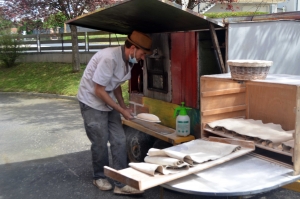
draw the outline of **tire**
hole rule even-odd
[[[139,131],[130,127],[126,126],[124,126],[124,130],[126,135],[127,153],[127,155],[130,163],[131,162],[144,162],[144,159],[147,154],[148,150],[152,147],[154,142],[154,138],[151,136],[145,133]]]
[[[159,149],[163,149],[173,146],[172,144],[159,139],[158,139],[154,142],[153,147],[154,148]]]

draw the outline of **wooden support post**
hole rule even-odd
[[[61,42],[62,52],[64,52],[64,40],[63,33],[60,34]]]
[[[293,159],[294,171],[294,175],[299,175],[300,173],[300,156],[299,158],[300,152],[300,88],[298,85],[297,89],[297,93],[296,100],[297,98],[296,116],[296,122],[295,126],[294,141],[295,139],[294,148]]]
[[[86,41],[87,45],[86,49],[87,47],[87,52],[89,52],[90,51],[89,46],[90,46],[89,39],[89,32],[87,32],[86,35]]]
[[[227,62],[228,58],[228,26],[226,26],[225,33],[225,58],[224,62],[225,60],[224,66],[225,64],[225,71],[227,74],[228,70],[228,66]]]
[[[40,34],[37,34],[36,40],[37,44],[37,52],[40,52]]]
[[[160,199],[163,199],[164,197],[164,189],[161,185],[160,187]]]
[[[215,49],[217,53],[217,57],[219,61],[219,63],[221,67],[222,73],[225,73],[226,71],[223,60],[222,53],[221,53],[218,40],[214,26],[212,23],[209,23],[209,27],[211,35],[214,48]]]

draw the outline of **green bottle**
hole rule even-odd
[[[190,133],[190,118],[187,114],[187,109],[191,109],[184,106],[185,103],[183,102],[181,102],[181,106],[180,106],[176,108],[174,113],[174,117],[177,116],[176,119],[176,134],[179,136],[188,136]]]

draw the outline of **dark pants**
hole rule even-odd
[[[104,166],[109,166],[109,158],[107,144],[109,140],[112,156],[112,167],[117,170],[123,169],[127,167],[126,139],[124,131],[121,120],[120,113],[115,110],[109,111],[102,111],[96,110],[88,106],[81,102],[79,102],[82,116],[84,120],[84,124],[87,136],[91,142],[92,161],[93,165],[94,177],[95,180],[102,178],[107,178],[104,174]],[[123,184],[115,181],[115,185],[119,187],[123,187]]]

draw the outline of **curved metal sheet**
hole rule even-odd
[[[261,193],[272,190],[293,182],[300,179],[300,175],[293,177],[293,169],[282,166],[253,156],[249,154],[219,165],[211,168],[167,183],[162,185],[165,188],[184,193],[199,195],[216,196],[243,196]]]
[[[127,0],[120,3],[118,3],[108,7],[97,10],[89,14],[75,18],[66,22],[69,24],[89,28],[123,34],[128,34],[135,30],[147,33],[173,32],[178,31],[187,31],[205,29],[209,29],[208,22],[214,23],[216,27],[224,27],[224,24],[211,19],[187,9],[188,10],[182,10],[181,6],[166,0]]]

